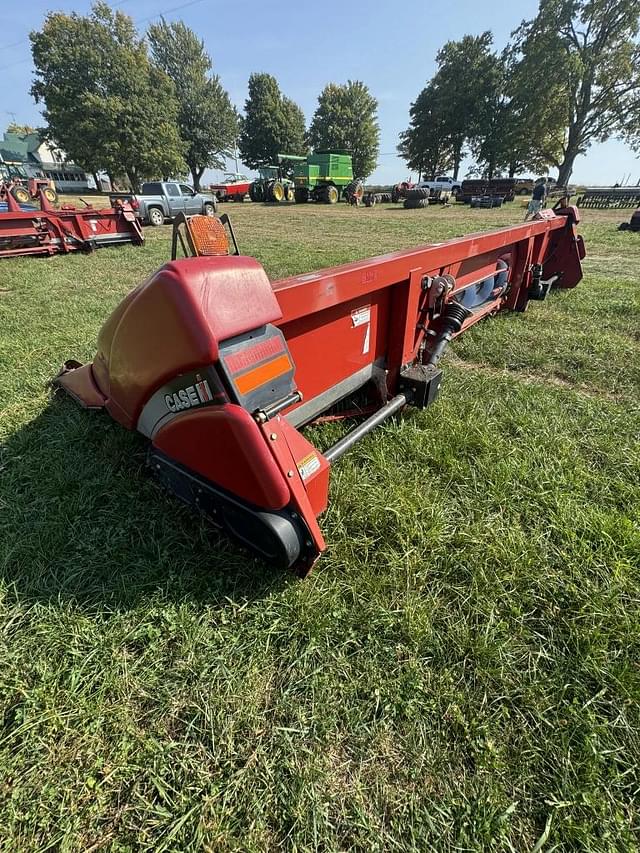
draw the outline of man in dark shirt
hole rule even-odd
[[[532,193],[532,196],[527,208],[525,216],[525,221],[539,212],[546,197],[547,188],[545,178],[538,178],[535,183]]]

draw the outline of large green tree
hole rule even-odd
[[[144,40],[139,38],[131,19],[122,13],[112,11],[106,3],[97,2],[89,15],[54,13],[48,14],[41,31],[30,34],[36,75],[31,91],[36,101],[44,104],[45,134],[65,151],[70,158],[92,172],[103,170],[111,174],[125,174],[135,191],[144,178],[172,175],[185,171],[184,146],[177,128],[178,105],[172,80],[150,62]]]
[[[275,78],[267,73],[251,73],[248,84],[248,95],[245,105],[245,114],[241,121],[241,129],[239,139],[239,149],[244,163],[254,169],[277,163],[278,152],[299,155],[306,154],[304,113],[295,102],[283,95]]]
[[[640,94],[640,47],[637,40],[640,18],[640,3],[636,0],[541,0],[537,16],[515,31],[511,48],[515,94],[528,108],[531,133],[536,138],[539,117],[553,115],[557,124],[555,151],[548,149],[548,138],[540,134],[539,149],[559,169],[558,182],[565,185],[570,179],[576,157],[586,152],[592,143],[604,141],[612,136],[633,136],[634,126],[628,119],[636,111]]]
[[[343,85],[331,83],[326,86],[318,98],[318,106],[314,114],[309,131],[309,142],[316,149],[330,148],[347,149],[352,153],[354,174],[362,179],[368,177],[376,167],[379,148],[379,126],[377,120],[377,101],[371,94],[367,86],[362,81],[349,81]]]
[[[419,94],[410,109],[410,126],[400,134],[400,142],[397,149],[410,168],[418,172],[420,178],[434,180],[437,174],[448,171],[453,166],[453,153],[451,143],[446,133],[445,120],[446,115],[440,92],[433,84],[428,84]]]
[[[194,187],[199,190],[201,177],[207,167],[224,168],[224,155],[234,148],[238,130],[238,115],[217,75],[211,75],[212,62],[201,41],[193,31],[182,22],[166,23],[163,18],[160,23],[151,26],[147,32],[153,61],[174,83],[178,104],[178,124],[180,135],[186,145],[185,158],[192,176]]]
[[[512,78],[512,71],[507,60],[507,55],[502,56],[494,55],[493,64],[489,66],[485,98],[478,112],[474,131],[469,140],[469,145],[479,170],[490,179],[497,173],[507,172],[510,177],[523,170],[545,171],[558,153],[557,108],[547,102],[544,109],[533,118],[530,114],[530,106],[521,98]]]
[[[441,48],[436,57],[438,68],[432,82],[442,104],[441,109],[444,132],[453,154],[453,176],[457,179],[464,152],[465,143],[479,134],[485,119],[488,101],[493,97],[495,82],[495,57],[491,50],[492,34],[487,31],[478,36],[465,35],[461,40],[448,42]]]
[[[558,108],[551,99],[542,100],[533,113],[521,84],[520,70],[511,50],[499,55],[492,51],[492,35],[488,31],[478,36],[464,36],[460,41],[446,43],[437,55],[438,69],[411,107],[409,128],[400,135],[399,151],[412,168],[418,168],[428,176],[451,167],[457,179],[462,158],[468,149],[476,161],[475,171],[491,177],[500,172],[508,172],[511,177],[522,169],[542,170],[550,164],[558,151]]]
[[[488,31],[478,36],[465,35],[461,40],[448,42],[441,48],[436,57],[438,67],[435,75],[419,94],[410,111],[410,126],[401,136],[399,149],[403,156],[409,155],[408,163],[414,168],[419,167],[426,175],[433,175],[444,167],[453,169],[453,176],[457,179],[466,144],[474,140],[479,149],[479,137],[492,135],[491,124],[493,119],[491,109],[497,97],[498,61],[491,50],[492,36]],[[484,145],[483,156],[487,153]]]

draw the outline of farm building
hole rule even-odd
[[[23,167],[29,177],[45,177],[55,182],[58,192],[81,192],[89,189],[88,176],[79,166],[65,159],[64,153],[43,141],[37,133],[22,134],[6,132],[0,142],[0,163]]]

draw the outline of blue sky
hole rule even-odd
[[[378,100],[381,143],[378,168],[370,180],[388,184],[407,176],[406,166],[395,155],[398,133],[407,126],[409,105],[434,72],[436,52],[445,41],[491,29],[496,47],[502,48],[516,25],[535,14],[538,0],[518,0],[509,4],[495,0],[396,0],[395,5],[371,0],[307,2],[303,0],[156,0],[117,0],[111,3],[133,17],[142,31],[153,17],[163,12],[168,20],[182,19],[201,36],[234,103],[241,109],[245,101],[248,76],[253,71],[266,71],[276,76],[284,93],[299,103],[310,121],[319,92],[328,81],[364,80]],[[14,118],[21,123],[39,124],[39,113],[29,94],[32,72],[27,33],[40,26],[47,10],[88,12],[92,0],[30,0],[23,4],[0,0],[0,80],[0,129]],[[593,147],[575,163],[574,182],[606,184],[620,181],[631,173],[631,184],[640,180],[640,159],[622,142],[612,141]]]

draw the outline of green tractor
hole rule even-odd
[[[252,201],[257,202],[273,202],[278,203],[294,200],[294,182],[292,178],[292,167],[289,161],[293,158],[288,155],[278,155],[278,165],[269,165],[259,169],[259,178],[253,181],[249,188],[249,194]]]
[[[351,155],[348,151],[333,149],[329,150],[319,150],[305,158],[295,158],[293,165],[293,171],[295,187],[295,202],[302,203],[312,200],[323,203],[334,204],[345,196],[345,190],[354,180],[352,161]]]

